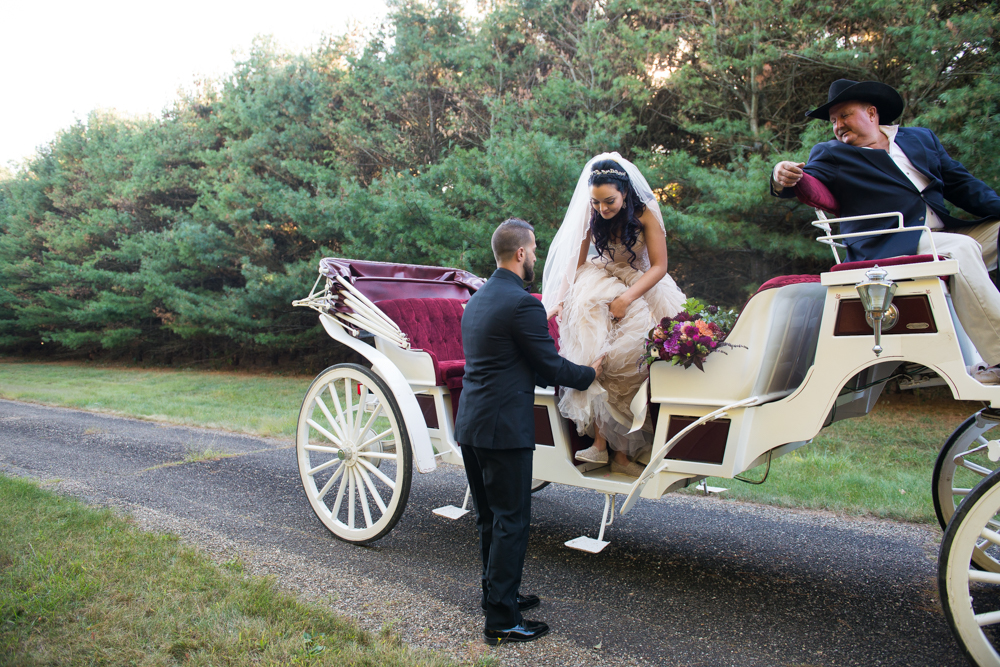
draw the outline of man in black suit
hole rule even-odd
[[[519,591],[528,538],[534,435],[534,387],[552,384],[585,390],[601,372],[601,358],[591,366],[578,366],[559,356],[548,330],[543,305],[523,288],[534,277],[535,241],[531,224],[512,218],[501,224],[493,234],[492,247],[498,268],[483,287],[470,298],[462,318],[463,345],[466,362],[456,426],[477,519],[482,559],[482,601],[486,616],[484,635],[487,644],[534,640],[549,632],[546,623],[524,620],[520,612],[541,604],[536,596],[522,596]]]
[[[805,114],[809,117],[831,122],[836,139],[813,146],[808,163],[779,162],[772,171],[771,193],[784,198],[796,196],[793,189],[805,172],[825,184],[840,204],[840,215],[846,217],[899,211],[907,227],[926,226],[933,230],[930,235],[920,231],[845,239],[848,261],[881,259],[895,256],[932,253],[931,236],[938,253],[958,260],[959,272],[949,281],[954,304],[959,320],[985,361],[992,367],[974,372],[976,379],[985,384],[1000,384],[1000,295],[987,272],[997,267],[1000,196],[949,156],[934,133],[927,129],[888,124],[900,115],[905,104],[897,91],[885,84],[873,81],[859,82],[841,79],[832,83],[826,104]],[[840,232],[847,233],[896,227],[896,217],[842,223]],[[950,216],[944,200],[980,217],[976,220],[964,220]]]

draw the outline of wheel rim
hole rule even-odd
[[[1000,640],[1000,574],[982,570],[976,558],[977,553],[984,554],[995,562],[1000,558],[1000,516],[1000,470],[987,478],[971,492],[960,506],[949,525],[942,543],[939,565],[939,584],[943,607],[955,637],[969,658],[980,666],[1000,665],[1000,657],[995,648]]]
[[[394,526],[405,506],[411,471],[411,455],[399,409],[384,382],[365,368],[353,364],[330,368],[315,379],[306,396],[299,417],[296,444],[300,474],[305,492],[316,514],[328,529],[341,539],[353,542],[364,542],[380,538]]]
[[[998,423],[973,415],[960,425],[952,434],[943,446],[936,463],[932,483],[932,492],[935,508],[941,527],[945,529],[958,508],[975,486],[998,467],[998,463],[990,460],[989,451],[990,437],[1000,436],[1000,432],[990,432]],[[1000,555],[977,549],[975,561],[980,568],[1000,573]]]

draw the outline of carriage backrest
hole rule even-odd
[[[752,391],[753,395],[769,394],[797,388],[814,362],[827,289],[816,281],[809,280],[785,285],[775,293],[766,320],[754,324],[765,327],[767,334],[758,375]]]
[[[376,305],[408,336],[411,347],[433,352],[438,361],[464,360],[461,333],[461,320],[466,299],[444,298],[402,298],[378,301]]]
[[[725,342],[741,347],[712,355],[704,365],[705,372],[676,371],[673,367],[654,365],[651,371],[653,401],[661,403],[720,405],[717,401],[733,402],[751,397],[792,391],[801,385],[815,359],[827,289],[819,282],[817,276],[786,276],[769,282],[746,303]]]

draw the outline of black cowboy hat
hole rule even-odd
[[[874,81],[866,81],[860,82],[844,79],[839,79],[831,84],[828,95],[828,103],[812,111],[806,112],[806,117],[829,121],[829,109],[838,104],[849,101],[861,101],[871,103],[877,108],[880,124],[889,124],[900,116],[905,105],[903,100],[896,90],[886,84]]]

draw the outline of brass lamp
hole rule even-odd
[[[875,343],[873,350],[878,357],[883,350],[880,344],[882,329],[889,330],[894,326],[898,318],[898,311],[892,302],[897,285],[887,278],[887,272],[876,265],[865,273],[865,280],[855,285],[866,312],[866,319],[873,328],[875,337]]]

